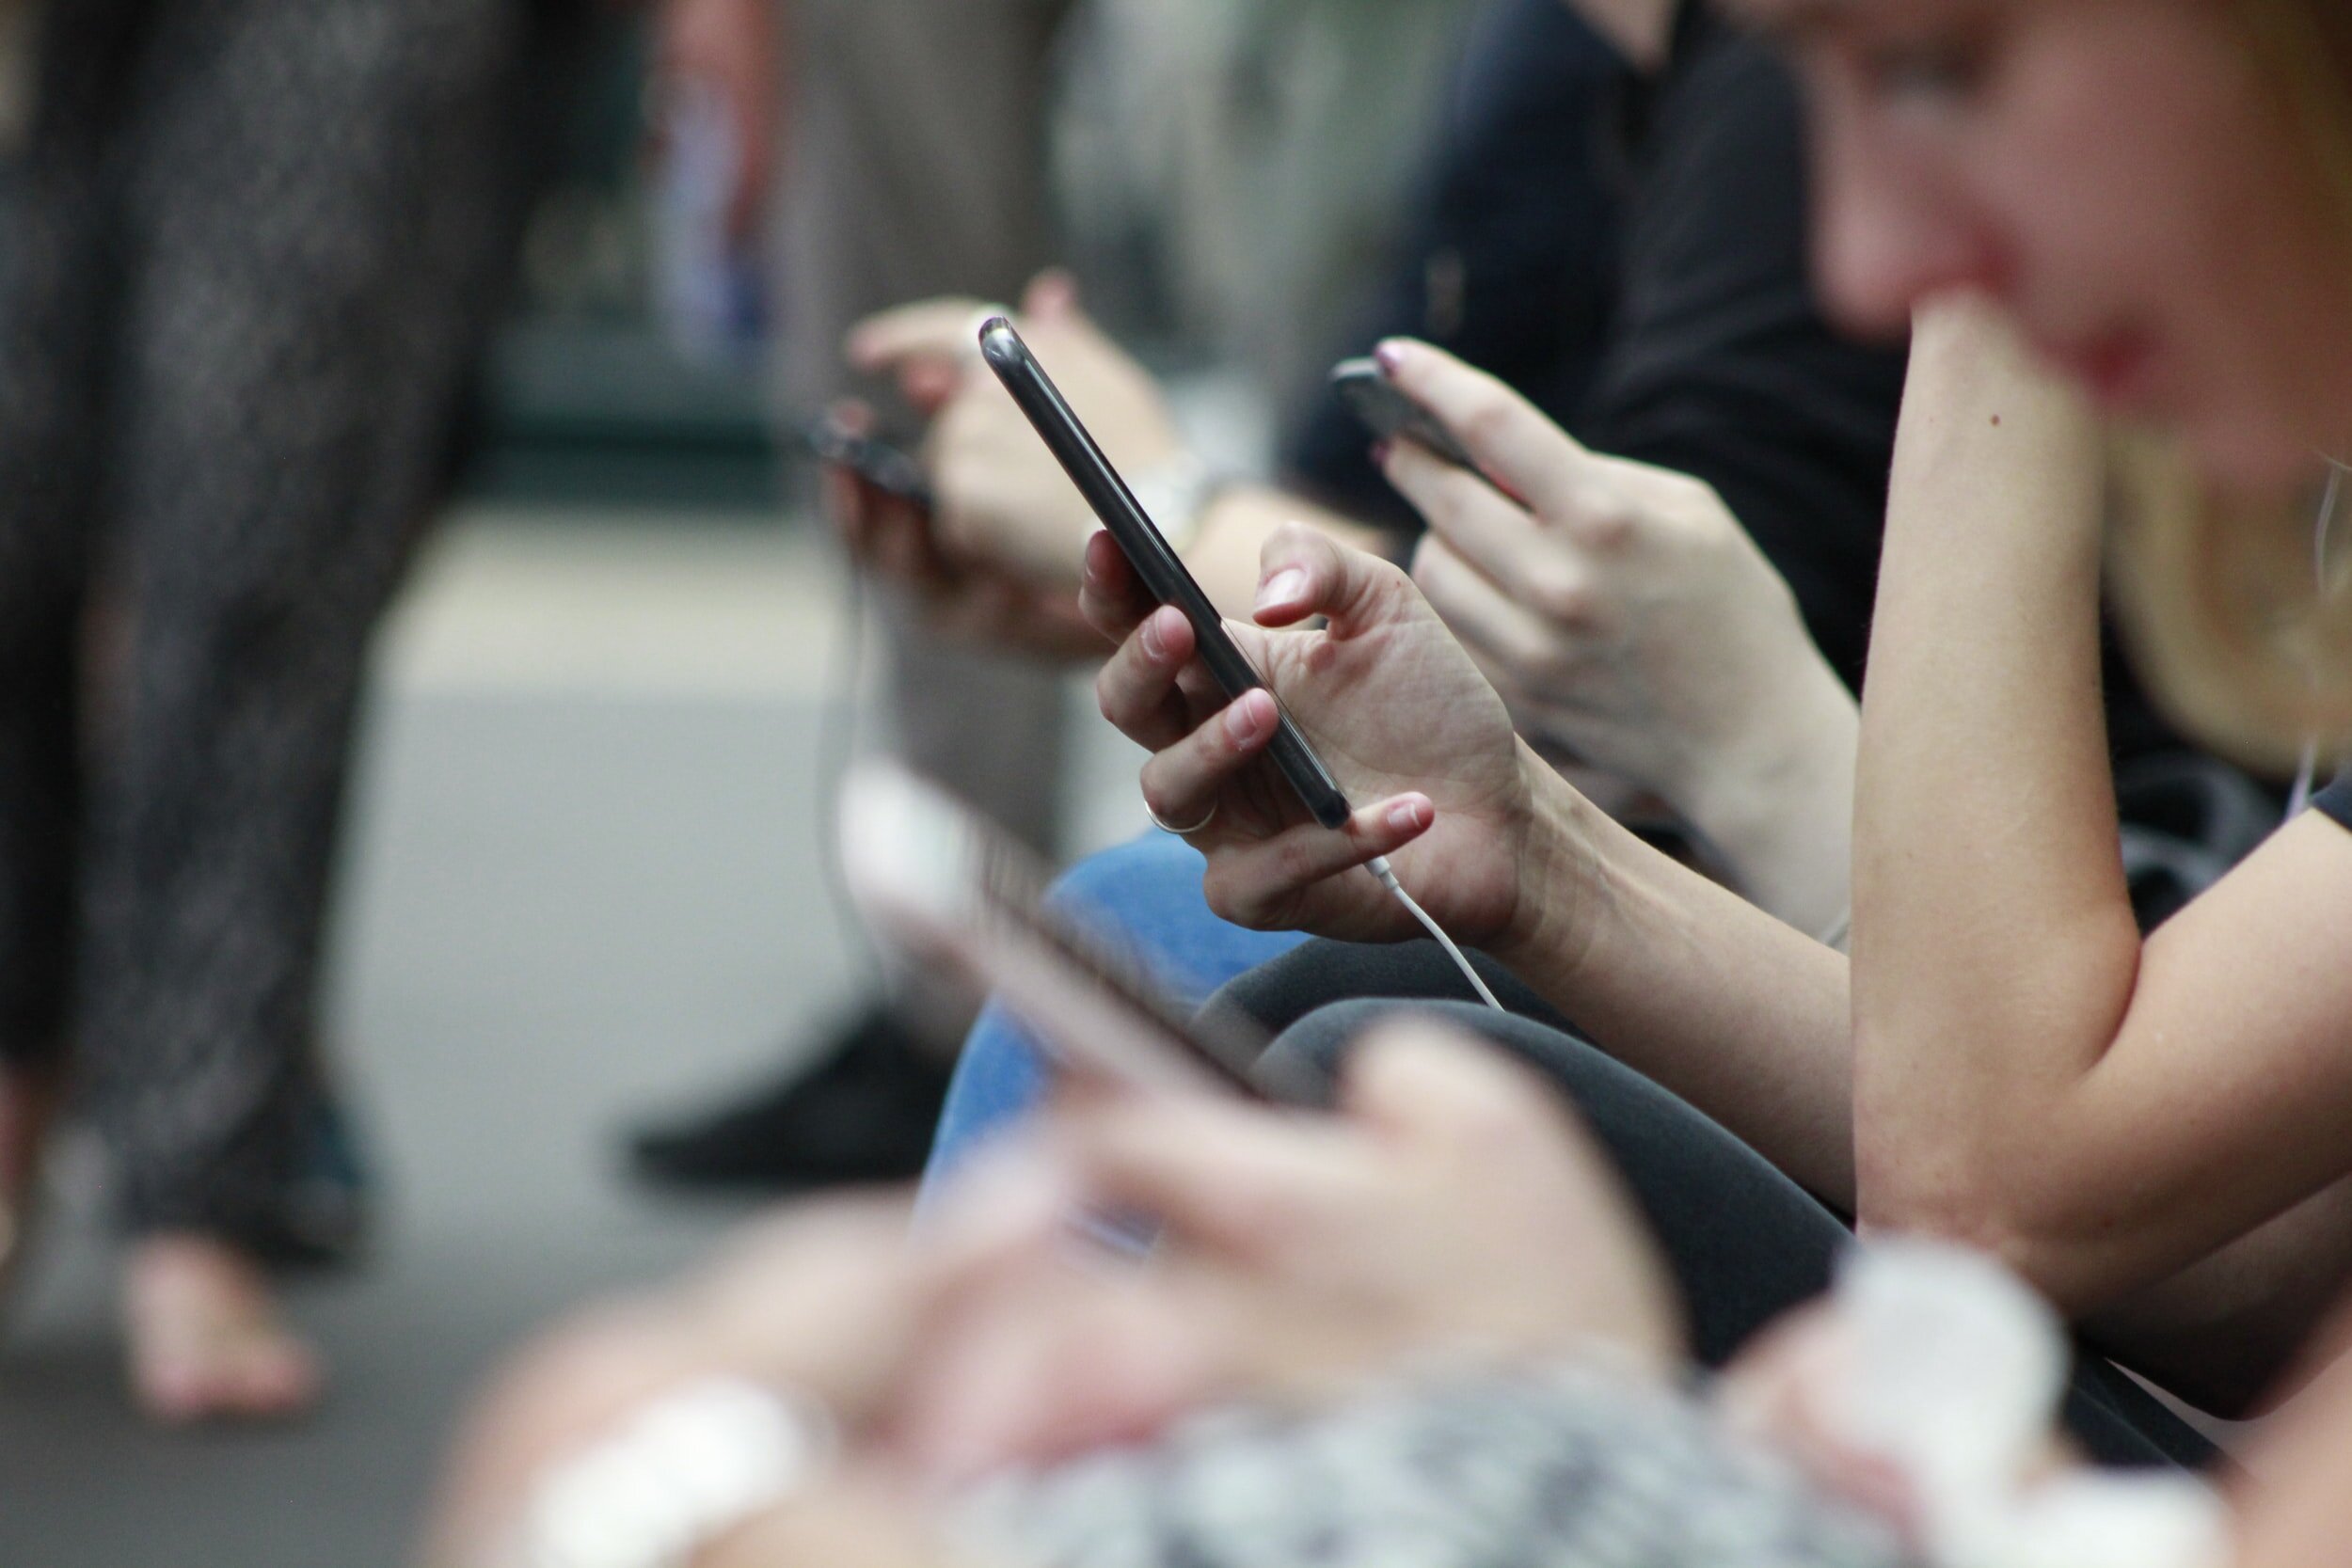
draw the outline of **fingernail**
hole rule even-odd
[[[1398,832],[1415,832],[1426,826],[1430,816],[1430,803],[1424,800],[1411,799],[1399,801],[1391,807],[1388,813],[1388,820],[1391,829]]]
[[[1370,450],[1371,460],[1375,467],[1385,468],[1392,449],[1391,443],[1386,439],[1375,442]]]
[[[1404,357],[1403,344],[1391,340],[1383,341],[1376,346],[1374,352],[1374,358],[1384,373],[1392,377],[1400,371]]]
[[[1258,738],[1267,727],[1265,710],[1268,705],[1258,700],[1254,693],[1247,693],[1226,709],[1225,724],[1230,740],[1237,746],[1247,745]]]
[[[1286,606],[1304,598],[1309,588],[1309,577],[1304,568],[1288,566],[1262,584],[1255,606],[1260,610]]]
[[[1158,623],[1157,612],[1145,620],[1141,628],[1141,639],[1146,654],[1156,661],[1164,659],[1167,656],[1166,641]]]

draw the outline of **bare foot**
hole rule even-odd
[[[323,1377],[312,1351],[285,1324],[261,1268],[246,1255],[226,1243],[196,1233],[163,1233],[134,1241],[125,1266],[122,1305],[129,1343],[129,1373],[135,1400],[151,1418],[172,1425],[212,1420],[270,1420],[306,1414],[318,1399]]]

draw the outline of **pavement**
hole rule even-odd
[[[782,1067],[781,1050],[852,1000],[869,971],[826,894],[818,815],[820,744],[841,622],[839,583],[806,535],[764,520],[472,514],[442,531],[381,639],[337,908],[327,1008],[329,1033],[375,1156],[386,1210],[379,1249],[362,1271],[298,1288],[293,1307],[329,1362],[332,1394],[316,1418],[281,1431],[169,1433],[145,1428],[121,1392],[100,1178],[88,1149],[63,1149],[38,1253],[10,1309],[0,1362],[0,1563],[9,1568],[388,1568],[406,1563],[441,1448],[471,1385],[530,1328],[586,1296],[671,1272],[704,1253],[745,1209],[647,1195],[624,1177],[616,1133],[637,1117],[688,1107]]]

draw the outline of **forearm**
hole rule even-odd
[[[2094,423],[2076,399],[2029,370],[2004,328],[1975,309],[1921,319],[1900,427],[1862,730],[1855,834],[1853,1007],[1861,1210],[1866,1219],[1957,1232],[2004,1246],[1987,1194],[2036,1179],[2064,1136],[2068,1094],[2107,1050],[2130,1003],[2140,947],[2122,879],[2101,706],[2098,638],[2100,450]]]
[[[1523,906],[1492,954],[1571,1017],[1596,1043],[1710,1115],[1824,1200],[1847,1210],[1854,1202],[1847,964],[1843,956],[1639,840],[1548,772],[1557,787],[1540,783]]]
[[[1717,857],[1738,889],[1768,913],[1833,946],[1843,947],[1851,911],[1854,793],[1859,727],[1858,705],[1816,650],[1807,645],[1809,667],[1792,685],[1787,701],[1766,715],[1753,745],[1729,748],[1694,788],[1672,802]]]
[[[2352,1179],[2345,1179],[2169,1279],[2127,1296],[2083,1321],[2083,1332],[2097,1348],[2202,1409],[2232,1418],[2258,1413],[2296,1391],[2281,1376],[2343,1296],[2344,1280],[2352,1274]]]
[[[1381,533],[1278,489],[1259,484],[1237,484],[1221,492],[1201,516],[1197,533],[1184,552],[1186,565],[1217,608],[1228,617],[1245,621],[1252,619],[1259,580],[1261,553],[1268,537],[1286,521],[1300,521],[1349,546],[1382,554]]]

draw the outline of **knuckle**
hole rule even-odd
[[[1638,509],[1613,499],[1597,506],[1581,518],[1578,530],[1580,541],[1585,547],[1598,553],[1620,554],[1631,546],[1645,521]]]
[[[1596,626],[1602,609],[1601,597],[1587,579],[1581,575],[1556,570],[1532,574],[1526,587],[1529,603],[1548,621],[1567,631],[1589,631]]]
[[[1508,435],[1515,421],[1516,410],[1508,399],[1497,391],[1487,390],[1480,393],[1468,404],[1458,421],[1458,428],[1466,442],[1474,449],[1490,449]]]
[[[1246,878],[1238,873],[1232,858],[1213,856],[1202,879],[1203,896],[1213,913],[1231,924],[1248,929],[1263,929],[1268,901]]]

